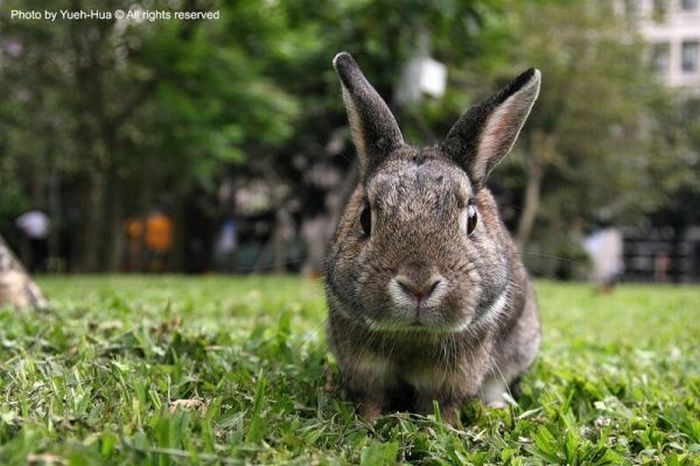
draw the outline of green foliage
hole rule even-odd
[[[195,1],[178,4],[158,4],[159,9],[220,10],[220,21],[167,21],[118,23],[114,21],[4,21],[1,43],[14,44],[16,52],[5,54],[0,64],[0,157],[14,159],[2,177],[19,180],[21,199],[10,195],[18,190],[8,186],[6,200],[12,207],[1,212],[4,223],[31,200],[46,207],[48,197],[65,202],[51,212],[54,217],[69,216],[65,212],[77,204],[79,220],[62,222],[71,225],[70,236],[81,236],[83,270],[92,270],[101,261],[113,270],[121,224],[126,212],[141,213],[165,196],[177,210],[196,189],[213,192],[223,177],[261,177],[269,184],[299,185],[304,176],[300,172],[318,162],[333,162],[324,149],[331,136],[347,125],[330,61],[342,49],[354,51],[380,88],[389,95],[402,62],[415,48],[414,28],[432,30],[436,44],[455,61],[465,56],[469,48],[447,48],[451,43],[467,43],[477,32],[481,17],[495,10],[482,1],[450,2],[411,1],[399,8],[385,0],[373,2],[252,2]],[[52,9],[105,9],[103,4],[93,0],[63,1],[52,3]],[[0,14],[6,18],[12,8],[44,10],[43,2],[2,2]],[[130,8],[132,3],[118,2],[109,8]],[[274,199],[272,209],[288,199]],[[302,157],[301,169],[292,162]]]
[[[331,59],[340,50],[352,51],[372,82],[397,113],[408,142],[428,145],[442,138],[461,112],[474,102],[528,67],[537,66],[543,71],[542,93],[517,148],[491,180],[514,206],[506,221],[514,226],[530,207],[521,205],[535,166],[543,171],[540,201],[531,206],[536,215],[531,237],[541,239],[531,249],[549,254],[550,237],[563,231],[581,233],[603,210],[628,225],[664,203],[679,186],[692,184],[698,172],[698,116],[692,101],[679,111],[675,96],[664,90],[649,68],[646,48],[629,23],[612,12],[610,2],[465,0],[355,1],[234,2],[197,0],[158,5],[163,8],[220,10],[220,21],[167,21],[120,23],[109,21],[3,21],[2,42],[7,49],[0,64],[0,197],[0,230],[6,231],[14,215],[30,204],[58,198],[53,216],[70,229],[53,235],[79,237],[86,254],[100,255],[84,262],[83,270],[91,270],[100,262],[115,270],[122,219],[128,215],[142,213],[164,197],[175,211],[199,192],[213,192],[224,178],[243,185],[252,179],[280,188],[265,205],[270,210],[301,204],[301,219],[312,218],[328,207],[323,194],[336,187],[315,185],[308,174],[318,167],[350,171],[354,155]],[[392,99],[403,66],[416,52],[424,32],[430,40],[430,54],[450,67],[447,96],[397,108]],[[7,16],[12,8],[45,9],[44,3],[7,1],[0,4],[0,15]],[[101,2],[60,0],[52,8],[103,8]],[[184,226],[176,223],[175,257],[181,256]],[[182,212],[172,212],[176,222],[183,220]],[[128,1],[110,6],[130,7]]]
[[[360,459],[360,466],[390,466],[396,464],[397,456],[399,448],[398,442],[383,443],[377,442],[366,447],[362,452]]]
[[[497,81],[531,66],[540,68],[543,76],[540,96],[521,137],[521,142],[496,177],[506,189],[523,191],[531,181],[530,175],[538,169],[543,171],[540,202],[537,206],[537,222],[532,238],[541,246],[565,229],[575,233],[603,214],[619,224],[634,224],[643,215],[663,204],[678,187],[693,182],[698,166],[697,146],[685,132],[694,125],[678,121],[678,96],[663,86],[649,64],[647,47],[628,20],[613,11],[612,2],[514,1],[507,15],[494,18],[480,38],[485,53],[477,59],[477,73],[483,73]],[[685,169],[686,164],[696,169]]]
[[[207,184],[219,173],[223,163],[237,162],[285,144],[294,146],[318,135],[299,133],[294,126],[312,124],[303,120],[315,118],[315,125],[322,125],[327,114],[343,115],[329,61],[335,53],[347,48],[359,54],[380,87],[390,88],[402,59],[416,46],[411,30],[419,26],[432,29],[438,43],[462,42],[475,33],[468,20],[476,21],[487,8],[477,8],[478,2],[411,2],[399,9],[391,1],[374,2],[234,2],[195,2],[187,7],[221,11],[221,21],[199,22],[166,21],[133,23],[118,28],[115,22],[57,21],[49,27],[41,22],[12,21],[3,32],[5,38],[22,42],[23,51],[3,63],[5,100],[4,123],[15,129],[18,140],[7,152],[32,152],[31,157],[41,157],[42,149],[31,150],[26,146],[34,141],[46,144],[44,132],[36,139],[21,119],[38,110],[63,121],[59,124],[76,132],[68,137],[85,140],[86,152],[72,155],[65,139],[52,140],[62,158],[79,159],[77,168],[84,172],[117,167],[124,183],[134,183],[133,178],[143,173],[144,163],[159,168],[148,174],[189,181],[191,173],[201,174],[199,182]],[[117,148],[92,146],[109,145],[102,134],[105,123],[114,125]],[[99,7],[97,2],[85,1],[72,6]],[[3,3],[3,15],[19,5]],[[52,5],[53,9],[68,8],[67,2]],[[97,87],[80,88],[94,79]],[[464,55],[457,50],[451,53],[456,58]],[[34,6],[31,2],[22,6],[25,10]],[[80,81],[81,72],[90,80]],[[96,108],[94,99],[105,107]]]
[[[700,295],[696,287],[621,286],[613,296],[599,295],[584,284],[537,283],[545,333],[542,355],[524,381],[517,405],[505,410],[486,410],[476,401],[464,405],[461,427],[451,428],[426,417],[398,413],[382,417],[372,426],[359,420],[340,390],[334,390],[339,371],[327,351],[324,335],[325,307],[319,283],[292,278],[263,278],[85,277],[39,279],[52,304],[52,309],[39,316],[0,309],[0,463],[17,464],[53,458],[68,464],[460,464],[695,464],[700,450],[700,375],[698,367],[700,333],[695,322]]]

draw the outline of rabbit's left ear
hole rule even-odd
[[[511,150],[526,120],[539,93],[541,76],[540,71],[533,68],[520,75],[499,92],[465,112],[454,125],[441,145],[442,150],[462,167],[469,176],[475,192],[483,186],[488,175],[493,169]]]
[[[366,174],[370,168],[379,165],[384,158],[394,149],[403,145],[403,137],[394,116],[385,102],[364,76],[361,70],[351,55],[346,52],[340,52],[333,60],[333,65],[339,75],[342,85],[342,92],[354,140],[360,160],[360,170],[362,175]]]

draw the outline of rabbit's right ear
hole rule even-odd
[[[492,169],[506,156],[513,146],[539,94],[541,75],[540,71],[533,68],[521,74],[502,90],[465,112],[454,125],[441,145],[442,149],[468,173],[475,192],[481,188]]]
[[[386,103],[367,80],[351,55],[346,52],[340,52],[333,60],[333,65],[341,80],[343,96],[354,141],[360,160],[360,174],[365,175],[371,167],[377,166],[386,155],[399,146],[403,145],[403,137],[394,117]]]

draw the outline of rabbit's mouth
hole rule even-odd
[[[508,294],[505,290],[484,305],[479,303],[480,293],[475,293],[467,300],[458,299],[459,294],[451,293],[449,281],[442,276],[431,285],[423,287],[428,291],[419,297],[395,278],[390,279],[386,287],[388,300],[382,306],[385,311],[379,315],[364,314],[365,324],[370,330],[385,332],[428,333],[477,333],[481,327],[492,327],[501,317],[502,312],[509,304]]]
[[[365,315],[365,322],[368,328],[373,331],[388,332],[427,333],[458,333],[468,330],[472,321],[472,317],[462,316],[456,321],[449,317],[444,308],[438,307],[429,307],[421,304],[400,308],[394,308],[389,316],[381,318],[373,318]]]
[[[450,312],[452,307],[449,297],[450,283],[444,276],[437,273],[426,276],[422,283],[399,274],[389,280],[386,290],[388,295],[391,310],[388,316],[380,320],[372,320],[371,328],[393,331],[428,332],[453,332],[460,328],[465,329],[468,323],[463,322],[464,318],[460,313]]]

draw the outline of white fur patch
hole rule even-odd
[[[396,306],[403,309],[415,309],[417,303],[416,303],[415,299],[407,294],[396,279],[397,278],[392,278],[387,285],[389,295]],[[422,303],[426,308],[437,307],[440,303],[443,297],[447,294],[448,288],[448,284],[446,280],[441,277],[439,282],[432,291],[429,297],[424,301]]]
[[[509,386],[520,371],[518,366],[514,364],[506,364],[493,366],[491,374],[486,378],[482,384],[481,391],[481,397],[485,404],[496,406],[503,404],[509,404],[514,402],[510,392]]]
[[[435,287],[429,297],[423,302],[426,307],[437,307],[441,302],[443,297],[447,294],[448,288],[448,282],[443,278]]]
[[[397,278],[392,278],[388,284],[388,292],[392,300],[396,306],[403,309],[406,308],[415,308],[415,303],[413,298],[408,296],[396,279]]]
[[[508,304],[508,300],[507,293],[503,292],[483,314],[485,320],[490,324],[498,321],[498,316],[500,316],[502,312]],[[470,321],[466,321],[457,326],[454,331],[459,332],[463,331],[467,329],[471,323],[471,319]]]
[[[498,323],[503,311],[509,303],[507,292],[503,292],[494,302],[484,314],[483,313],[483,318],[489,326],[494,327]]]
[[[507,403],[508,387],[504,382],[496,377],[492,377],[484,382],[481,389],[481,398],[484,403],[488,405],[498,405],[502,403]]]

